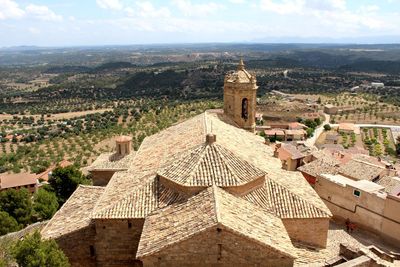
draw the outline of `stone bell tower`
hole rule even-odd
[[[229,73],[225,76],[224,83],[224,114],[231,118],[238,126],[252,132],[255,132],[256,94],[258,86],[256,84],[256,77],[245,70],[243,60],[240,60],[237,70],[233,73]]]

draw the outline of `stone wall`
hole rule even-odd
[[[143,226],[144,219],[137,219],[125,220],[111,219],[109,220],[95,220],[96,232],[95,248],[96,250],[97,267],[107,267],[105,266],[119,267],[134,266],[136,263],[135,259],[138,246]]]
[[[59,246],[63,251],[68,258],[70,263],[72,267],[95,267],[96,265],[95,257],[94,242],[95,231],[94,224],[90,226],[86,227],[79,230],[63,236],[55,240]]]
[[[265,247],[243,236],[239,236],[224,228],[215,227],[195,235],[186,240],[176,244],[171,245],[152,255],[141,258],[144,266],[221,266],[219,267],[228,266],[277,266],[282,267],[289,266],[293,266],[293,258],[283,254],[272,248]]]
[[[92,181],[94,186],[106,186],[111,178],[115,172],[116,171],[90,171],[91,177],[92,177]]]
[[[325,248],[327,243],[327,238],[329,226],[329,218],[316,218],[314,219],[306,218],[304,219],[282,219],[284,225],[288,233],[290,238],[295,241],[299,241],[302,243],[314,246],[319,247]]]
[[[318,181],[314,187],[319,196],[321,197],[336,219],[344,222],[347,218],[351,221],[356,223],[358,227],[377,233],[387,241],[396,244],[400,241],[400,216],[398,211],[400,208],[400,199],[396,197],[383,194],[370,193],[359,188],[356,188],[349,185],[344,186],[330,181],[322,177],[318,177]],[[362,193],[358,197],[354,195],[354,189]]]

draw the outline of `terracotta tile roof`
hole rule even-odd
[[[265,209],[281,218],[328,218],[332,216],[332,214],[315,206],[307,200],[301,197],[296,195],[292,192],[271,180],[272,179],[267,179],[263,187],[259,188],[244,196],[243,198]]]
[[[351,131],[355,131],[355,124],[351,123],[340,123],[338,127],[340,132],[340,130]]]
[[[319,197],[299,172],[292,172],[281,169],[281,163],[279,159],[273,157],[273,150],[268,146],[264,144],[264,138],[227,124],[221,114],[207,112],[164,130],[158,134],[145,138],[134,159],[130,164],[128,170],[118,172],[114,174],[96,205],[94,212],[94,218],[124,218],[130,216],[136,217],[145,216],[154,209],[159,209],[160,205],[154,202],[156,198],[151,194],[145,192],[152,192],[149,187],[158,185],[151,184],[160,168],[166,166],[171,160],[171,155],[178,155],[195,147],[199,148],[204,143],[205,135],[212,131],[217,137],[217,144],[249,164],[267,174],[266,176],[281,186],[301,197],[329,214],[329,210]],[[143,203],[143,207],[133,203],[134,199],[139,199],[139,203]],[[281,201],[287,201],[283,197]]]
[[[151,179],[142,185],[135,188],[132,192],[128,192],[124,197],[112,206],[102,210],[97,210],[93,217],[95,219],[112,219],[139,218],[144,218],[149,214],[155,210],[175,203],[179,203],[185,201],[186,197],[167,188],[160,183],[159,184],[158,178],[152,175]]]
[[[14,173],[10,174],[6,173],[2,173],[4,174],[0,174],[0,189],[14,188],[16,187],[30,185],[34,185],[38,183],[36,174],[28,173]]]
[[[217,135],[218,142],[227,149],[234,152],[235,154],[267,173],[266,178],[268,178],[311,203],[322,210],[323,210],[330,214],[329,210],[317,194],[303,177],[300,172],[286,171],[281,168],[281,161],[277,158],[273,157],[273,149],[269,146],[264,144],[264,138],[253,134],[242,129],[238,129],[223,122],[219,117],[211,113],[207,113],[207,117],[208,125],[212,125],[212,132]]]
[[[285,134],[288,135],[306,135],[306,131],[302,129],[297,129],[295,130],[285,130]]]
[[[217,226],[223,229],[245,237],[267,247],[272,248],[289,257],[295,258],[296,250],[293,246],[284,226],[281,220],[268,212],[246,201],[236,197],[215,186],[213,186],[192,197],[186,202],[181,204],[169,206],[158,211],[146,218],[137,253],[138,258],[144,257],[155,253],[167,247],[180,242],[211,228]]]
[[[280,148],[278,150],[279,155],[279,159],[283,160],[287,160],[288,158],[295,159],[299,159],[305,157],[305,154],[301,153],[301,152],[296,146],[289,144],[282,144]]]
[[[133,192],[135,188],[144,184],[155,177],[157,171],[171,155],[177,154],[186,150],[197,144],[204,142],[204,137],[206,133],[205,122],[205,114],[201,114],[181,123],[177,124],[154,135],[145,138],[142,144],[136,154],[135,158],[130,164],[128,170],[116,173],[110,180],[103,195],[96,206],[95,210],[100,211],[108,207],[114,206],[116,202],[123,200],[128,192]],[[121,213],[125,213],[122,209]]]
[[[71,165],[74,164],[67,160],[64,160],[55,165],[50,166],[48,169],[41,173],[37,175],[37,179],[39,179],[43,180],[48,181],[49,175],[49,173],[53,171],[55,168],[60,167],[62,167],[63,168]]]
[[[89,171],[102,170],[127,170],[131,162],[134,160],[135,156],[135,152],[133,150],[132,152],[124,157],[121,156],[114,152],[110,153],[103,153],[99,155],[96,159],[88,168]]]
[[[316,177],[321,174],[334,174],[338,173],[338,172],[340,161],[339,161],[333,157],[325,154],[325,156],[317,159],[305,165],[299,167],[297,170],[305,173],[314,177]]]
[[[288,123],[288,126],[290,130],[295,130],[305,129],[309,128],[305,125],[301,123],[297,122],[291,122],[293,123]]]
[[[242,159],[227,149],[216,143],[209,144],[205,143],[191,149],[186,152],[181,154],[178,158],[167,164],[167,166],[157,172],[159,175],[179,184],[187,186],[207,186],[216,185],[222,187],[242,185],[264,176],[266,173],[248,162]]]
[[[378,158],[370,156],[367,154],[363,154],[359,153],[361,154],[356,154],[352,156],[352,159],[359,161],[360,161],[383,167],[385,167],[385,163],[379,160]]]
[[[268,136],[275,136],[273,135],[281,136],[285,136],[285,134],[284,130],[280,129],[271,129],[269,130],[265,130],[264,133]]]
[[[399,192],[400,186],[400,177],[384,176],[383,177],[379,179],[376,183],[384,187],[385,192],[389,193],[387,194],[397,195],[400,191]]]
[[[91,214],[96,202],[104,191],[104,187],[88,186],[80,185],[61,208],[53,217],[47,225],[42,229],[41,233],[43,238],[56,238],[60,236],[74,232],[90,225],[91,221]]]
[[[350,178],[352,178],[356,180],[367,180],[371,181],[380,175],[385,171],[385,168],[368,162],[362,161],[356,159],[352,159],[346,163],[341,165],[338,171],[341,174]]]

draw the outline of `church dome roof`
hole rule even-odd
[[[211,138],[207,135],[207,141],[183,153],[175,159],[171,160],[167,166],[158,171],[158,175],[167,179],[181,186],[190,187],[206,187],[214,185],[221,187],[232,187],[245,185],[258,179],[263,177],[267,174],[222,146],[216,143],[215,137]]]

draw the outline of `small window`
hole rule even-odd
[[[90,256],[93,257],[95,256],[95,249],[93,245],[90,245]]]
[[[354,196],[359,197],[360,197],[361,193],[359,190],[354,190],[353,193]]]
[[[132,223],[130,222],[128,222],[128,228],[132,228]]]

